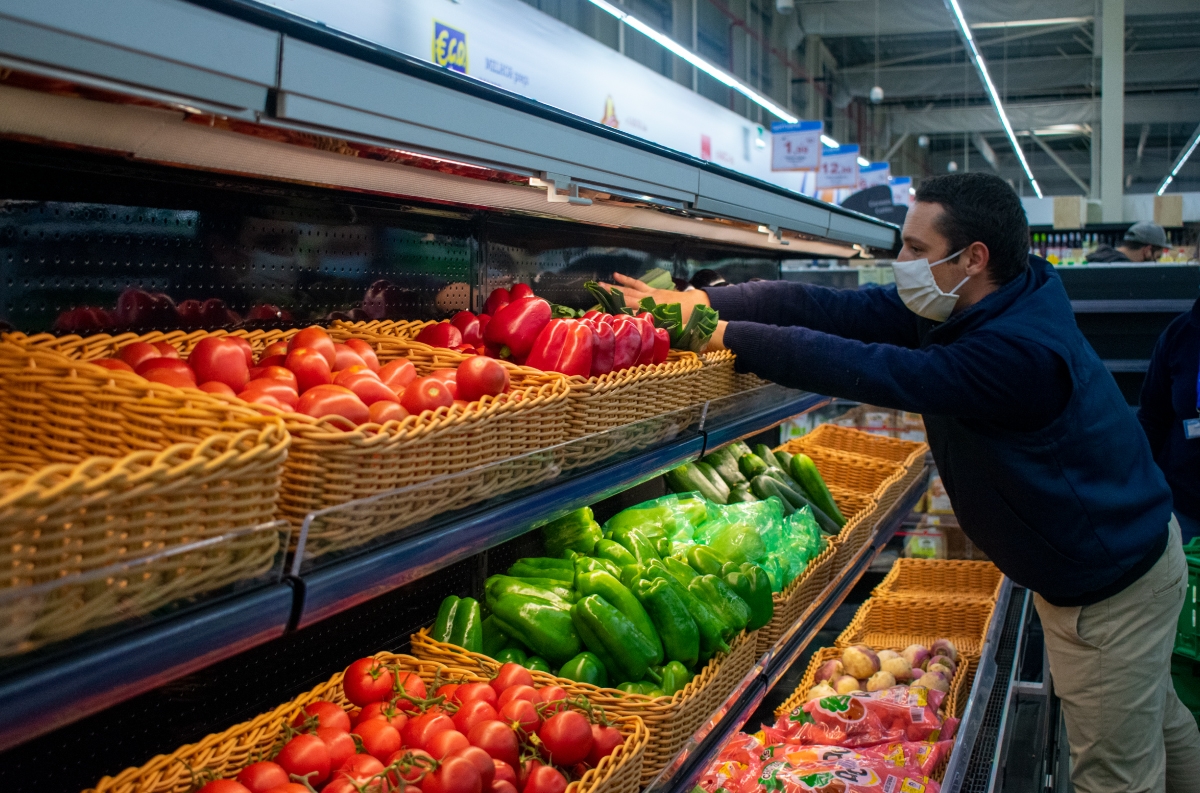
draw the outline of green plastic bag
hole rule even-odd
[[[784,541],[780,551],[788,560],[792,569],[792,576],[788,583],[804,572],[809,562],[823,551],[828,541],[824,538],[814,518],[810,507],[805,506],[783,520],[782,524]]]
[[[693,534],[696,526],[705,520],[708,514],[707,502],[696,493],[671,494],[639,504],[621,511],[604,523],[604,535],[615,539],[633,529],[639,530],[656,546],[663,540],[670,544],[670,553],[678,553],[694,545]]]
[[[781,591],[796,575],[792,558],[784,553],[783,506],[779,499],[773,497],[762,501],[736,503],[728,505],[709,505],[710,519],[697,530],[697,541],[711,546],[740,563],[747,561],[757,563],[766,570],[774,592]],[[729,527],[734,525],[754,528],[760,543],[755,543],[753,538]]]

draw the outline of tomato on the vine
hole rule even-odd
[[[387,766],[396,766],[388,775],[389,781],[395,786],[399,787],[399,780],[409,783],[417,783],[425,773],[433,767],[434,762],[432,757],[422,749],[400,749],[386,760]]]
[[[483,750],[478,747],[469,745],[454,752],[453,756],[460,757],[469,761],[475,766],[480,775],[484,791],[489,790],[495,775],[495,761]]]
[[[512,724],[516,724],[527,733],[531,733],[537,730],[540,724],[541,720],[534,703],[524,699],[514,699],[499,709],[498,713],[500,720]]]
[[[494,769],[494,774],[493,781],[506,781],[510,783],[515,787],[518,783],[518,778],[513,766],[503,761],[493,758],[492,761]]]
[[[199,789],[196,793],[251,793],[245,786],[235,780],[223,779],[209,781]]]
[[[311,326],[296,333],[288,342],[288,353],[304,348],[311,349],[319,353],[324,357],[331,368],[335,365],[336,357],[336,350],[334,341],[324,329],[316,326]]]
[[[423,680],[417,674],[410,672],[400,672],[395,679],[395,691],[404,694],[396,699],[396,705],[400,710],[409,711],[416,711],[418,706],[404,697],[421,700],[427,698],[427,690]]]
[[[489,683],[476,682],[474,683],[466,683],[459,686],[455,693],[455,699],[464,704],[474,700],[482,700],[495,707],[498,701],[498,696],[496,692]]]
[[[481,699],[473,699],[461,704],[458,710],[452,718],[457,729],[464,734],[469,733],[472,727],[483,721],[498,720],[498,713],[492,705]]]
[[[426,749],[433,757],[439,760],[471,746],[465,735],[454,729],[447,729],[439,732],[429,738]]]
[[[369,369],[376,372],[380,369],[380,365],[376,353],[369,343],[361,339],[352,338],[346,340],[345,345],[357,353]]]
[[[423,793],[482,793],[482,781],[479,773],[472,762],[460,757],[450,757],[442,761],[434,772],[426,776],[420,783]]]
[[[243,768],[237,775],[237,781],[253,793],[266,793],[273,789],[289,783],[289,776],[282,766],[270,761],[259,761]]]
[[[358,723],[354,728],[354,734],[358,735],[361,740],[364,750],[369,754],[381,760],[385,759],[400,749],[402,744],[401,735],[389,722],[383,719],[369,719]]]
[[[387,699],[391,694],[395,678],[392,671],[377,659],[368,657],[357,660],[349,666],[343,676],[342,684],[345,695],[350,702],[362,708],[372,702]]]
[[[521,684],[512,686],[506,689],[499,695],[498,702],[498,707],[501,709],[510,702],[516,699],[521,699],[526,700],[536,705],[543,701],[540,693],[530,685]]]
[[[356,745],[350,733],[337,728],[322,727],[317,729],[316,734],[326,745],[329,752],[331,769],[338,769],[349,758],[356,754]]]
[[[594,741],[590,725],[586,717],[576,711],[567,710],[556,714],[547,719],[539,730],[538,735],[548,754],[548,759],[557,766],[570,766],[583,761],[588,757]]]
[[[516,769],[519,763],[520,744],[517,734],[511,726],[500,720],[481,722],[472,727],[468,734],[468,739],[471,744],[484,750],[494,759],[505,763]]]
[[[533,679],[528,669],[515,663],[510,662],[502,665],[494,679],[489,683],[498,696],[507,688],[518,685],[533,686]]]
[[[594,767],[604,758],[611,754],[624,743],[624,736],[616,729],[607,725],[591,724],[593,743],[587,759],[588,763]]]
[[[275,762],[281,766],[288,774],[308,778],[311,784],[318,785],[328,779],[331,771],[331,760],[328,747],[317,735],[301,734],[294,737],[285,744],[275,758]]]
[[[454,725],[449,716],[441,712],[430,711],[410,719],[405,726],[403,737],[405,746],[424,750],[432,753],[429,748],[429,742],[436,735],[441,732],[454,729]]]
[[[339,767],[333,778],[338,779],[344,777],[361,783],[381,773],[385,767],[384,763],[379,759],[369,754],[356,754]]]
[[[354,725],[372,719],[382,719],[386,721],[399,731],[402,731],[409,718],[407,714],[402,711],[389,701],[380,701],[367,704],[354,719]]]
[[[435,691],[435,697],[439,696],[444,697],[446,701],[456,701],[455,697],[455,693],[460,684],[453,683],[447,683],[438,687]]]
[[[489,791],[489,793],[519,793],[515,785],[511,781],[494,779]]]
[[[553,767],[539,764],[539,766],[533,769],[526,778],[522,793],[564,793],[567,786],[567,781],[563,774]]]
[[[285,784],[271,789],[265,793],[311,793],[311,789],[299,783],[289,782]]]
[[[310,717],[315,717],[317,721],[316,727],[321,727],[339,729],[345,732],[349,732],[351,725],[350,717],[342,707],[333,702],[325,700],[317,700],[307,705],[296,717],[292,722],[295,727],[303,727]]]
[[[542,711],[548,716],[567,709],[566,702],[570,696],[561,686],[553,685],[542,687],[538,692],[541,702],[545,704]]]

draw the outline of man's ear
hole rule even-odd
[[[974,277],[981,275],[986,275],[990,258],[990,253],[985,243],[977,241],[970,244],[962,256],[962,259],[967,275]]]

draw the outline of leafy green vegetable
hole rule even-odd
[[[675,290],[675,285],[674,280],[669,272],[661,268],[653,268],[644,274],[638,279],[651,288],[658,289],[666,289]]]
[[[558,319],[563,318],[572,319],[582,317],[585,312],[564,305],[556,304],[551,304],[552,312],[552,318]]]
[[[717,311],[708,306],[700,305],[695,306],[686,325],[682,320],[682,306],[678,304],[657,304],[650,296],[642,299],[639,305],[641,309],[651,314],[657,327],[666,329],[671,338],[671,348],[700,353],[716,328],[719,316]]]
[[[597,282],[589,281],[584,284],[585,289],[598,299],[599,309],[605,313],[617,315],[622,314],[631,314],[635,312],[626,306],[623,292],[615,287],[608,291]]]

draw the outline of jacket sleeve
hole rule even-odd
[[[919,345],[918,318],[900,300],[895,287],[868,287],[860,289],[835,289],[789,281],[763,281],[705,289],[712,305],[723,320],[751,322],[784,327],[797,326],[864,342],[885,343],[913,348]]]
[[[818,393],[907,411],[985,421],[1024,431],[1039,430],[1063,412],[1072,392],[1071,378],[1066,363],[1048,348],[1022,343],[997,334],[979,334],[946,346],[936,345],[913,350],[889,344],[867,343],[803,328],[780,328],[745,322],[731,322],[725,330],[725,345],[736,353],[740,370],[747,370],[781,384]]]
[[[1148,439],[1152,452],[1157,459],[1167,440],[1174,418],[1174,409],[1172,403],[1170,372],[1168,357],[1168,338],[1173,327],[1162,334],[1156,343],[1143,384],[1140,396],[1137,417]]]

